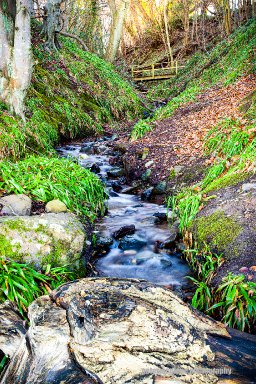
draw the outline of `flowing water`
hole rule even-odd
[[[127,236],[120,240],[114,240],[108,252],[98,257],[95,266],[100,275],[112,277],[131,278],[145,279],[156,284],[168,286],[178,289],[187,284],[187,279],[184,277],[190,273],[188,265],[182,260],[179,253],[167,251],[163,249],[159,249],[158,245],[168,238],[169,231],[167,222],[160,224],[155,224],[156,218],[153,214],[160,213],[166,213],[166,207],[143,201],[138,196],[121,192],[117,193],[112,190],[113,179],[106,173],[114,169],[110,164],[109,159],[112,154],[111,149],[98,142],[91,142],[78,145],[66,146],[57,149],[61,156],[71,156],[77,158],[80,165],[83,167],[89,168],[96,165],[98,174],[105,184],[109,197],[107,204],[108,208],[108,214],[96,224],[96,230],[97,236],[102,238],[113,237],[113,232],[127,225],[135,225],[136,230],[134,235]],[[125,182],[124,177],[121,177],[121,183]]]

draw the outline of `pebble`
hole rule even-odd
[[[242,190],[243,192],[247,192],[252,190],[256,190],[256,183],[247,183],[242,185]]]

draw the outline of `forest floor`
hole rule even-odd
[[[194,174],[194,181],[201,176],[200,168],[202,171],[207,166],[211,165],[213,159],[205,157],[203,148],[205,136],[214,126],[224,118],[240,118],[243,122],[243,113],[240,109],[241,101],[256,88],[256,75],[249,75],[243,77],[233,84],[226,87],[215,86],[199,95],[196,100],[188,103],[175,111],[172,117],[161,120],[155,122],[155,127],[141,139],[131,142],[129,138],[129,133],[130,127],[126,127],[122,128],[119,134],[119,143],[126,146],[127,151],[125,157],[126,163],[129,164],[129,172],[132,179],[138,179],[144,173],[147,168],[145,166],[149,161],[153,162],[150,166],[152,172],[150,176],[151,183],[154,184],[168,177],[172,171],[176,166],[187,167],[198,170]],[[149,154],[142,159],[142,155],[145,151]]]

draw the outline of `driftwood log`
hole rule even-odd
[[[173,292],[143,281],[123,279],[87,278],[61,286],[49,296],[43,296],[32,303],[29,308],[30,325],[26,332],[16,310],[9,304],[1,306],[1,327],[0,350],[10,355],[11,360],[1,378],[0,383],[25,384],[63,384],[70,383],[74,384],[99,383],[135,384],[202,383],[252,383],[255,376],[256,350],[255,337],[238,332],[232,331],[231,336],[224,326],[192,309],[181,301]]]

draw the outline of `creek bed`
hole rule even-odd
[[[187,277],[191,272],[187,264],[181,257],[181,252],[179,252],[162,249],[158,245],[163,243],[168,237],[170,233],[167,222],[160,223],[156,224],[156,217],[154,214],[165,214],[167,210],[163,205],[159,205],[141,200],[139,196],[121,192],[126,189],[125,180],[120,167],[120,175],[110,176],[118,169],[114,166],[110,165],[110,158],[113,158],[113,149],[110,148],[111,141],[106,143],[99,141],[70,145],[58,148],[60,156],[77,158],[80,165],[87,168],[95,169],[98,175],[106,185],[106,189],[109,196],[107,203],[108,211],[107,215],[96,223],[95,232],[98,238],[112,238],[113,242],[110,246],[107,252],[100,252],[95,264],[95,267],[99,275],[111,277],[144,279],[156,284],[167,286],[177,290],[187,287],[188,283]],[[121,228],[130,225],[135,225],[135,233],[124,237],[120,239],[113,239],[113,233]],[[116,184],[121,188],[120,192],[113,191],[113,186],[116,191]]]

